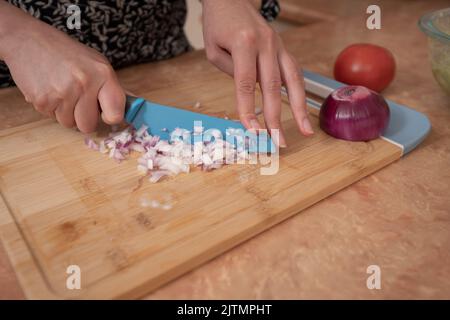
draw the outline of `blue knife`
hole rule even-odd
[[[173,107],[166,106],[153,103],[142,98],[126,95],[125,121],[138,130],[143,125],[147,126],[149,134],[160,136],[162,139],[170,141],[170,133],[177,128],[184,129],[194,132],[194,126],[200,122],[204,132],[210,129],[215,129],[220,131],[224,140],[232,142],[234,140],[227,140],[227,129],[241,129],[245,132],[246,130],[240,122],[231,120],[224,119]],[[246,132],[251,139],[257,139],[257,144],[250,144],[249,151],[262,153],[275,152],[277,149],[268,135],[263,132],[256,136]]]

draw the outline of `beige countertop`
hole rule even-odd
[[[331,77],[334,58],[346,45],[356,42],[371,42],[387,47],[394,53],[398,68],[395,80],[384,93],[386,97],[425,113],[431,120],[432,132],[419,148],[398,161],[317,204],[150,294],[147,298],[217,298],[267,298],[376,298],[450,298],[450,197],[448,193],[450,186],[450,98],[444,94],[432,77],[427,54],[426,39],[416,26],[419,16],[426,12],[445,7],[448,1],[408,1],[407,7],[404,1],[398,1],[397,10],[382,11],[382,30],[370,31],[365,28],[365,11],[347,18],[315,23],[283,33],[287,45],[305,68]],[[175,81],[188,81],[193,76],[198,77],[214,68],[205,61],[204,53],[200,50],[162,63],[141,65],[119,71],[119,77],[127,88],[138,94],[149,88],[168,86]],[[25,103],[19,91],[15,88],[0,90],[0,130],[37,120],[42,118]],[[4,251],[0,246],[0,298],[23,298],[22,292]],[[368,290],[366,286],[366,267],[374,264],[380,266],[382,274],[382,290]]]
[[[332,0],[278,0],[281,6],[280,19],[295,23],[302,25],[318,22],[335,20],[358,15],[365,17],[366,10],[369,5],[374,4],[379,6],[383,14],[392,11],[401,10],[406,7],[417,1],[403,0]]]

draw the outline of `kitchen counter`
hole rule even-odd
[[[326,0],[279,0],[282,9],[279,18],[290,22],[302,25],[318,22],[338,20],[358,15],[364,18],[368,5],[375,4],[379,6],[383,14],[391,12],[395,12],[398,10],[408,10],[408,7],[414,2],[409,0],[379,0],[375,1],[371,0],[336,0],[332,1]],[[421,1],[413,1],[417,3]]]
[[[410,1],[399,10],[382,11],[382,30],[370,31],[365,28],[365,13],[342,19],[320,22],[287,31],[282,35],[287,45],[304,68],[332,77],[334,58],[346,45],[356,42],[372,42],[389,48],[396,58],[398,70],[394,81],[383,94],[388,98],[424,113],[430,118],[433,128],[428,138],[413,152],[396,162],[313,206],[148,295],[149,299],[205,299],[252,298],[265,299],[329,298],[333,299],[372,298],[450,298],[450,199],[448,192],[450,185],[450,100],[433,79],[427,56],[426,38],[415,25],[419,16],[426,12],[445,7],[448,1]],[[118,75],[125,87],[136,94],[206,77],[224,77],[207,62],[203,51],[198,51],[164,62],[142,65],[120,70]],[[0,90],[0,130],[42,119],[24,100],[16,88]],[[24,298],[4,250],[0,247],[0,298]],[[378,265],[381,269],[381,290],[369,290],[366,286],[368,265]],[[154,100],[169,103],[172,97],[159,97],[155,95]]]

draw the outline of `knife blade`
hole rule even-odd
[[[260,132],[257,136],[253,133],[246,131],[245,127],[238,121],[229,120],[211,116],[186,110],[162,105],[151,102],[139,97],[126,95],[125,120],[135,128],[138,129],[143,125],[147,126],[149,134],[158,135],[162,139],[170,141],[170,133],[177,128],[184,129],[194,132],[194,128],[200,124],[203,128],[203,132],[214,129],[219,130],[222,135],[223,139],[236,145],[235,140],[226,138],[233,129],[240,129],[252,140],[258,142],[249,146],[249,151],[263,153],[276,152],[276,147],[266,132]]]

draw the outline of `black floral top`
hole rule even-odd
[[[8,2],[20,8],[36,18],[41,20],[72,36],[81,42],[97,50],[107,57],[114,68],[118,68],[132,64],[160,60],[170,58],[190,50],[190,46],[183,29],[186,17],[186,0],[113,0],[99,1],[77,0],[8,0]],[[273,20],[279,12],[279,7],[276,0],[262,0],[261,13],[267,20]],[[6,65],[0,60],[0,87],[15,85]],[[72,5],[76,5],[79,10],[80,24],[78,29],[73,19],[68,24],[68,18],[75,15],[73,11],[67,9]]]

